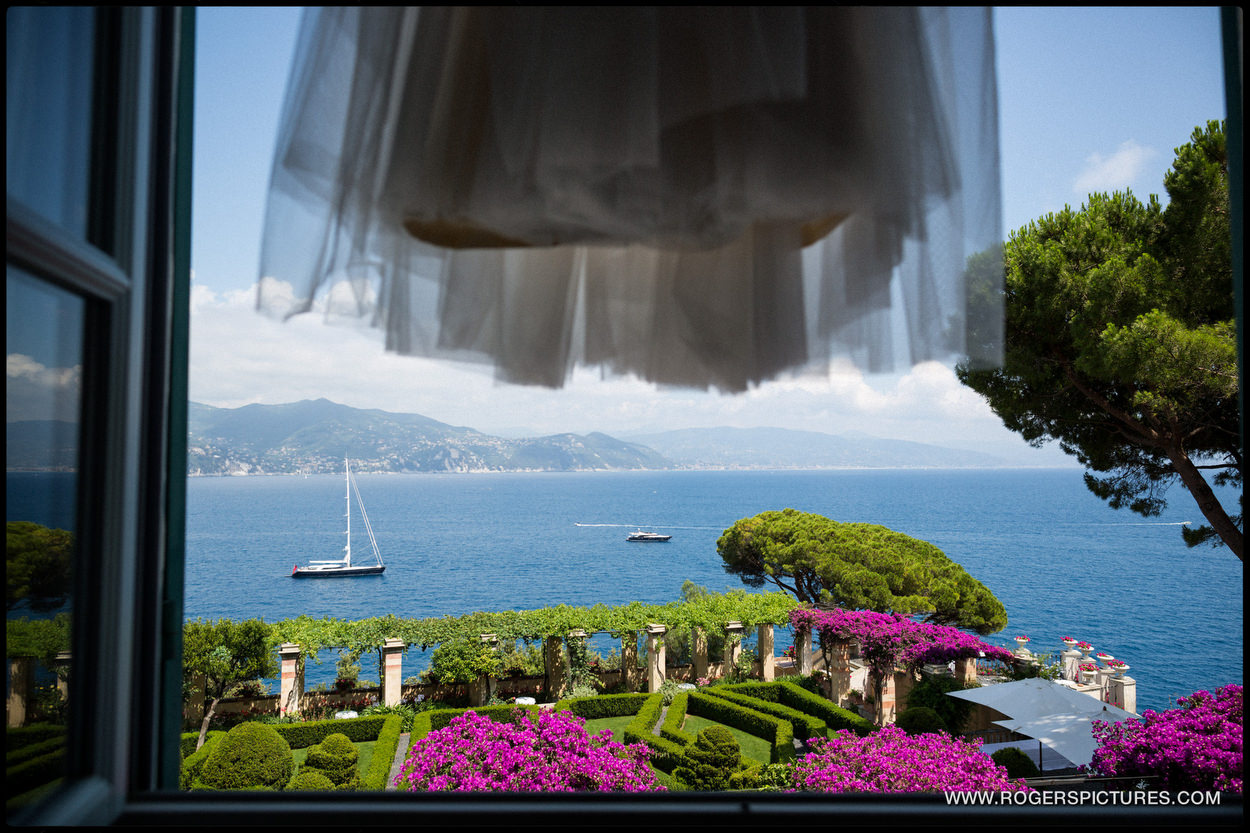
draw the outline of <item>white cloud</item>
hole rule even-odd
[[[6,422],[52,419],[77,422],[81,379],[81,365],[59,368],[48,367],[24,354],[15,353],[6,355]]]
[[[1122,143],[1116,151],[1106,157],[1099,152],[1087,156],[1085,168],[1078,175],[1073,185],[1073,192],[1083,197],[1089,193],[1122,191],[1131,187],[1147,169],[1147,165],[1159,154],[1153,148],[1145,147],[1130,139]]]
[[[255,312],[255,289],[217,293],[205,286],[192,285],[190,399],[219,407],[236,407],[256,402],[273,404],[323,397],[355,407],[422,414],[437,420],[493,433],[530,434],[601,431],[618,436],[689,427],[777,427],[832,433],[857,431],[876,436],[1037,455],[1017,437],[1009,433],[976,394],[959,384],[951,369],[935,362],[919,365],[897,377],[868,377],[846,362],[835,362],[825,371],[792,374],[737,395],[681,389],[663,389],[635,378],[604,378],[598,369],[578,368],[561,391],[496,383],[488,367],[386,354],[379,331],[312,312],[281,322]]]

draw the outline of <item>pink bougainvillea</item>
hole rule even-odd
[[[931,663],[944,664],[956,659],[981,657],[1008,663],[1012,658],[1011,651],[991,645],[972,635],[953,627],[915,621],[903,615],[869,611],[825,610],[804,608],[791,611],[791,624],[797,629],[832,638],[857,640],[861,647],[862,655],[874,674],[880,676],[890,672],[898,664],[915,667]]]
[[[664,789],[648,765],[649,749],[641,744],[627,746],[611,741],[610,729],[593,736],[586,734],[583,720],[567,712],[540,710],[534,718],[517,709],[510,722],[500,723],[469,710],[456,718],[444,729],[436,730],[414,744],[394,783],[406,791],[554,792],[587,791],[629,792]]]
[[[1158,785],[1167,789],[1204,789],[1243,793],[1243,687],[1232,683],[1221,688],[1213,695],[1207,691],[1197,691],[1191,697],[1178,699],[1178,708],[1158,712],[1151,710],[1143,712],[1142,717],[1111,724],[1100,721],[1094,722],[1094,736],[1100,745],[1090,764],[1091,771],[1106,776],[1157,776]]]
[[[795,764],[794,785],[802,791],[888,793],[913,792],[1029,790],[1023,781],[1010,779],[1005,769],[980,750],[978,742],[957,739],[942,733],[910,735],[895,726],[887,726],[863,738],[845,730],[837,732],[827,740],[812,739],[813,751]]]

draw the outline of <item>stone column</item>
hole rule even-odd
[[[829,669],[830,689],[830,698],[833,703],[840,705],[848,695],[852,687],[851,682],[851,667],[850,663],[853,646],[852,640],[835,640],[831,651],[833,667]]]
[[[1109,683],[1110,689],[1109,702],[1136,715],[1136,683],[1133,678],[1126,676],[1112,678]]]
[[[70,651],[63,651],[58,653],[55,659],[57,680],[57,688],[63,702],[68,700],[69,692],[69,677],[71,672],[72,658]]]
[[[648,691],[653,693],[659,690],[665,681],[666,667],[666,652],[663,637],[667,629],[663,624],[647,624],[646,630],[647,638],[646,645],[648,681]]]
[[[812,641],[812,634],[810,630],[802,629],[796,635],[796,651],[799,675],[807,676],[814,672]]]
[[[774,634],[774,626],[770,624],[760,624],[758,628],[758,652],[760,659],[760,667],[761,681],[770,682],[775,679]]]
[[[892,671],[886,673],[881,685],[880,701],[875,705],[875,721],[877,726],[885,726],[893,723],[896,715],[896,690],[895,675]],[[870,680],[875,680],[875,676],[870,675]]]
[[[726,677],[733,674],[737,661],[741,654],[741,640],[744,633],[744,626],[739,621],[731,621],[725,625],[726,636],[723,661],[723,672]]]
[[[28,709],[33,704],[34,684],[34,669],[35,659],[31,657],[11,657],[9,663],[10,687],[7,705],[7,727],[17,728],[25,725]]]
[[[627,690],[632,692],[637,690],[639,682],[639,674],[637,653],[638,649],[638,632],[627,632],[622,634],[621,655],[622,680]]]
[[[1080,651],[1073,649],[1068,649],[1061,652],[1061,671],[1063,679],[1075,682],[1079,682],[1079,666],[1082,656]]]
[[[554,702],[563,696],[565,684],[565,673],[562,641],[560,637],[545,637],[544,642],[544,690],[549,701]]]
[[[279,714],[298,713],[303,692],[303,676],[300,659],[300,648],[298,644],[292,643],[283,643],[279,648],[281,672],[280,683]]]
[[[572,673],[572,665],[573,651],[580,649],[584,658],[585,655],[585,641],[589,635],[581,628],[570,631],[567,636],[566,647],[566,653],[568,658],[570,674]]]
[[[706,634],[700,627],[692,627],[691,642],[691,648],[693,672],[695,680],[708,677],[709,673],[708,643]]]
[[[402,640],[395,638],[386,639],[383,648],[383,704],[387,706],[395,706],[399,704],[402,698],[402,654],[405,646]]]
[[[965,685],[971,684],[977,682],[977,673],[976,658],[971,657],[954,660],[954,676],[957,681]]]

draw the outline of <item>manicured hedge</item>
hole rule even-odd
[[[253,722],[243,722],[230,729],[216,745],[199,772],[199,777],[192,784],[192,789],[231,790],[258,788],[280,790],[289,782],[294,772],[294,763],[291,748],[272,725]]]
[[[55,737],[64,737],[66,733],[66,726],[44,723],[37,723],[22,727],[8,728],[6,732],[6,756],[14,751],[30,745],[43,742]]]
[[[184,757],[181,764],[179,786],[181,790],[188,790],[198,778],[201,770],[211,754],[216,745],[227,733],[222,730],[211,730],[207,733],[204,745]],[[191,737],[192,747],[198,740],[198,732],[184,734],[182,740],[184,749],[189,734]]]
[[[65,736],[62,734],[53,736],[45,740],[17,748],[6,754],[6,771],[27,761],[44,756],[51,752],[64,747],[66,741]]]
[[[657,692],[648,696],[635,718],[623,731],[623,738],[626,744],[645,743],[651,750],[650,762],[654,768],[665,773],[671,773],[673,769],[680,761],[684,752],[684,746],[654,734],[653,731],[663,709],[663,692]]]
[[[17,796],[47,784],[64,776],[65,745],[63,741],[57,747],[43,754],[11,767],[6,767],[6,795]]]
[[[402,715],[395,714],[386,716],[382,729],[377,736],[372,758],[369,767],[361,776],[361,790],[383,790],[387,787],[390,770],[398,749],[404,720]]]
[[[331,719],[296,723],[272,724],[292,749],[301,749],[320,743],[329,735],[337,733],[344,734],[353,742],[364,742],[377,740],[386,720],[395,715],[372,715],[347,719]]]
[[[568,711],[586,720],[635,715],[651,695],[644,693],[626,693],[622,694],[571,698],[558,701],[553,709]]]
[[[663,738],[686,747],[697,739],[695,735],[685,732],[682,728],[689,706],[689,692],[683,692],[676,695],[670,704],[660,729]]]
[[[847,729],[862,737],[872,733],[876,728],[872,722],[854,713],[835,705],[821,696],[789,682],[779,681],[770,683],[752,682],[723,686],[727,690],[778,703],[823,720],[830,732]]]
[[[502,706],[486,706],[450,709],[435,709],[419,713],[414,717],[410,737],[410,745],[424,738],[432,731],[448,727],[452,720],[468,711],[472,711],[502,723],[510,722],[513,711],[520,709],[533,714],[540,708],[536,705],[519,706],[515,705],[504,705]]]
[[[737,704],[790,722],[794,736],[805,741],[813,737],[826,737],[826,725],[823,720],[780,703],[752,696],[736,691],[730,690],[725,686],[714,686],[704,689],[705,693],[726,699]]]
[[[792,761],[795,757],[793,728],[789,722],[742,706],[722,698],[697,692],[689,695],[688,713],[695,714],[771,741],[772,747],[770,762],[775,763]]]

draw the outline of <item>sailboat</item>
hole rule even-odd
[[[338,560],[318,560],[310,561],[307,567],[295,566],[291,574],[292,578],[317,578],[348,577],[381,574],[385,569],[354,475],[350,471],[349,462],[345,459],[347,538],[343,558]],[[351,499],[354,492],[371,546],[375,563],[354,565],[352,561],[351,538]]]

